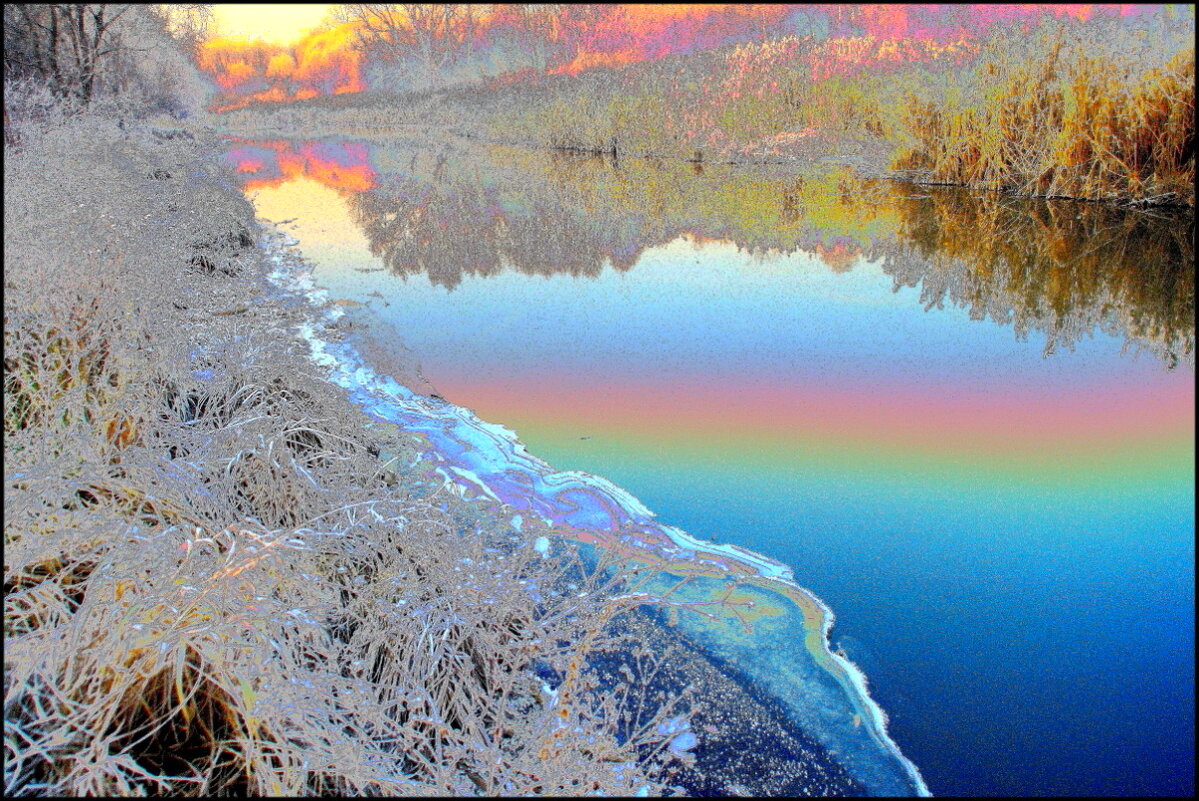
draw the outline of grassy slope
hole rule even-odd
[[[440,487],[418,486],[413,473],[384,467],[409,462],[414,447],[403,432],[379,428],[322,379],[291,332],[299,312],[268,298],[252,209],[205,154],[206,140],[169,139],[93,117],[78,120],[5,151],[5,792],[101,794],[248,792],[253,794],[631,792],[662,787],[649,776],[665,758],[655,722],[670,710],[653,703],[621,722],[614,700],[589,697],[589,658],[607,644],[605,625],[627,607],[609,599],[635,576],[587,577],[566,543],[555,560],[542,560],[516,532]],[[550,704],[531,665],[559,677],[558,703]],[[586,600],[553,589],[568,578],[594,591]],[[528,579],[547,589],[543,604],[529,603]],[[633,735],[617,744],[617,725]]]

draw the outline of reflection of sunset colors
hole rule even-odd
[[[256,141],[241,145],[227,152],[225,157],[239,174],[253,175],[244,184],[247,191],[278,186],[297,177],[307,177],[334,189],[353,192],[365,192],[373,187],[376,174],[370,163],[367,146],[361,143],[332,141],[306,142],[299,144],[297,149],[288,141]]]
[[[504,73],[502,52],[518,30],[543,42],[548,56],[546,72],[572,75],[590,69],[648,62],[728,45],[752,44],[774,39],[812,42],[815,48],[804,48],[807,67],[814,81],[864,68],[885,69],[906,63],[959,65],[977,53],[977,39],[999,26],[1031,26],[1044,15],[1064,21],[1086,21],[1099,17],[1118,18],[1138,13],[1136,5],[1032,4],[982,6],[908,5],[612,4],[566,6],[551,23],[525,30],[511,7],[501,5],[481,16],[469,56],[481,63],[497,64]],[[217,110],[230,110],[258,101],[285,101],[365,90],[363,55],[356,49],[355,24],[346,23],[326,31],[308,34],[290,46],[236,38],[217,39],[205,46],[200,63],[225,94]],[[508,70],[527,76],[533,74],[524,63]]]
[[[844,273],[850,271],[853,267],[862,257],[862,248],[851,239],[844,237],[832,239],[831,243],[819,242],[814,245],[814,251],[818,258],[835,273]]]
[[[1098,331],[1125,338],[1130,347],[1145,349],[1167,366],[1194,363],[1193,307],[1177,300],[1193,293],[1193,251],[1184,219],[1174,223],[1095,205],[1079,206],[1060,201],[1013,204],[944,188],[913,197],[904,185],[862,179],[847,171],[772,178],[755,171],[718,164],[696,175],[689,164],[575,158],[498,145],[444,160],[436,153],[342,141],[298,142],[234,140],[227,158],[251,190],[288,187],[308,198],[327,186],[329,198],[310,213],[325,217],[344,204],[343,237],[364,236],[370,250],[395,276],[426,275],[433,284],[452,290],[468,276],[496,276],[511,270],[531,275],[600,276],[609,268],[628,273],[648,250],[684,237],[694,249],[729,243],[755,257],[747,269],[773,269],[768,255],[804,252],[833,274],[856,273],[861,263],[882,260],[893,290],[916,288],[925,309],[955,307],[1009,328],[1017,339],[1044,335],[1044,355],[1071,349]]]
[[[622,449],[627,459],[651,459],[667,450],[728,470],[731,462],[767,462],[774,468],[810,474],[852,466],[854,472],[891,480],[933,474],[981,483],[1001,474],[1004,482],[1049,485],[1083,480],[1106,484],[1132,481],[1133,474],[1176,471],[1193,458],[1194,393],[1184,377],[1161,374],[1134,388],[1108,384],[1089,397],[1070,386],[1015,388],[1011,395],[940,387],[913,389],[898,372],[869,388],[847,376],[834,376],[822,386],[800,387],[766,378],[766,365],[747,364],[743,375],[708,381],[699,370],[685,378],[673,377],[667,385],[645,378],[616,380],[604,377],[604,394],[587,391],[599,380],[594,373],[555,378],[535,370],[515,381],[481,380],[462,370],[428,368],[439,391],[469,404],[480,416],[503,420],[526,436],[560,438],[579,431]],[[1089,465],[1085,477],[1078,474],[1080,464]]]
[[[405,284],[406,303],[387,307],[411,348],[432,356],[423,369],[440,393],[541,443],[595,436],[589,449],[612,448],[613,457],[648,466],[666,450],[721,471],[758,460],[798,475],[829,476],[848,470],[878,481],[961,481],[981,492],[998,477],[1005,486],[1127,486],[1175,474],[1194,457],[1193,377],[1184,369],[1170,374],[1154,359],[1120,367],[1137,380],[1111,380],[1095,351],[1110,333],[1156,343],[1129,323],[1094,326],[1109,306],[1156,332],[1184,326],[1169,311],[1124,288],[1123,278],[1149,262],[1173,284],[1167,263],[1172,245],[1150,230],[1126,229],[1128,239],[1085,249],[1086,233],[1115,226],[1100,208],[1058,224],[1048,241],[1062,252],[1057,261],[1031,243],[1039,219],[1022,209],[989,220],[1002,209],[962,195],[908,199],[903,188],[870,191],[858,184],[838,202],[819,202],[832,188],[818,178],[756,190],[776,207],[758,200],[746,175],[725,182],[717,169],[684,182],[631,162],[619,171],[599,161],[546,160],[557,180],[524,163],[520,181],[466,161],[476,183],[467,186],[454,160],[435,179],[432,155],[411,159],[394,154],[377,160],[416,164],[412,176],[379,175],[374,192],[319,196],[311,182],[266,193],[255,201],[268,218],[307,218],[294,232],[308,254],[337,269],[388,267],[379,276],[426,274],[429,280]],[[1004,365],[1026,349],[1007,330],[993,336],[983,317],[1020,330],[1044,330],[1046,342],[1062,340],[1055,360],[1022,355],[1020,376]],[[301,161],[282,142],[239,146],[232,160],[258,176],[278,155],[284,165]],[[841,318],[858,293],[870,299],[870,319],[884,335],[847,329]],[[389,277],[369,286],[358,272],[337,291],[368,303],[370,287],[387,291]],[[792,324],[768,334],[747,321],[757,308]],[[753,239],[735,220],[769,220],[776,240]],[[550,278],[584,275],[594,280],[521,282],[513,272]],[[636,254],[618,272],[603,268],[619,249]],[[1185,329],[1159,347],[1189,353]],[[987,248],[980,232],[1009,231],[1000,248]],[[910,286],[949,287],[948,294],[916,298]],[[494,157],[508,167],[518,162],[516,150],[499,147]],[[514,306],[539,308],[533,322],[504,310]],[[729,210],[699,202],[719,197],[727,187]],[[780,193],[802,214],[780,216]],[[737,293],[721,294],[729,274],[739,275]],[[599,201],[601,187],[620,201],[610,209]],[[1022,281],[1057,287],[1045,296]],[[1138,254],[1120,268],[1119,253]],[[763,263],[747,254],[753,240]],[[651,190],[673,185],[669,196]],[[294,152],[314,153],[310,142]]]

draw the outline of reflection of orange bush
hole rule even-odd
[[[843,242],[839,242],[831,246],[826,246],[822,244],[817,244],[815,250],[821,261],[834,273],[841,274],[851,271],[854,265],[861,256],[861,248],[856,245]]]
[[[305,175],[333,188],[355,192],[363,192],[372,188],[374,181],[374,172],[367,164],[355,165],[347,167],[339,165],[335,162],[323,160],[314,154],[305,154],[309,157],[306,163]]]
[[[264,165],[263,160],[252,158],[243,158],[238,161],[234,171],[241,173],[256,173],[262,169]]]
[[[300,147],[298,152],[292,150],[290,143],[270,142],[253,142],[254,146],[275,151],[274,169],[268,170],[265,163],[256,155],[247,154],[239,157],[234,168],[238,172],[256,175],[243,184],[248,191],[276,187],[297,177],[306,177],[337,190],[352,192],[364,192],[373,188],[376,174],[369,162],[369,158],[365,148],[346,147],[342,164],[337,158],[322,156],[316,143],[306,143]]]

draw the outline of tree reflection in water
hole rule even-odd
[[[1147,349],[1172,369],[1181,361],[1194,367],[1194,214],[1173,216],[1116,209],[1098,204],[1064,200],[1026,201],[994,194],[975,197],[961,190],[927,192],[925,197],[895,199],[904,219],[897,236],[903,252],[883,267],[899,286],[919,287],[925,308],[942,307],[945,300],[969,310],[972,319],[1011,323],[1019,339],[1034,331],[1044,333],[1046,355],[1062,347],[1069,348],[1096,329],[1124,339],[1131,347]]]
[[[1130,349],[1150,351],[1168,367],[1194,363],[1194,213],[1143,212],[1078,201],[1017,199],[998,194],[860,178],[849,168],[814,168],[798,176],[766,165],[752,167],[709,164],[699,174],[687,163],[575,155],[464,143],[440,150],[377,148],[370,160],[379,173],[368,191],[340,186],[375,255],[397,276],[423,275],[451,290],[466,277],[489,277],[511,269],[528,275],[598,277],[608,264],[620,272],[631,269],[644,251],[686,235],[697,241],[725,240],[756,257],[805,251],[815,254],[834,272],[848,272],[861,259],[882,260],[882,269],[899,287],[918,287],[926,310],[946,303],[967,309],[973,319],[1012,325],[1018,339],[1040,331],[1048,355],[1098,331],[1124,338]]]

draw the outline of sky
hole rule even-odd
[[[305,33],[321,23],[332,8],[334,4],[214,4],[213,11],[220,33],[225,36],[250,38],[258,38],[271,43],[288,45],[296,41]]]

